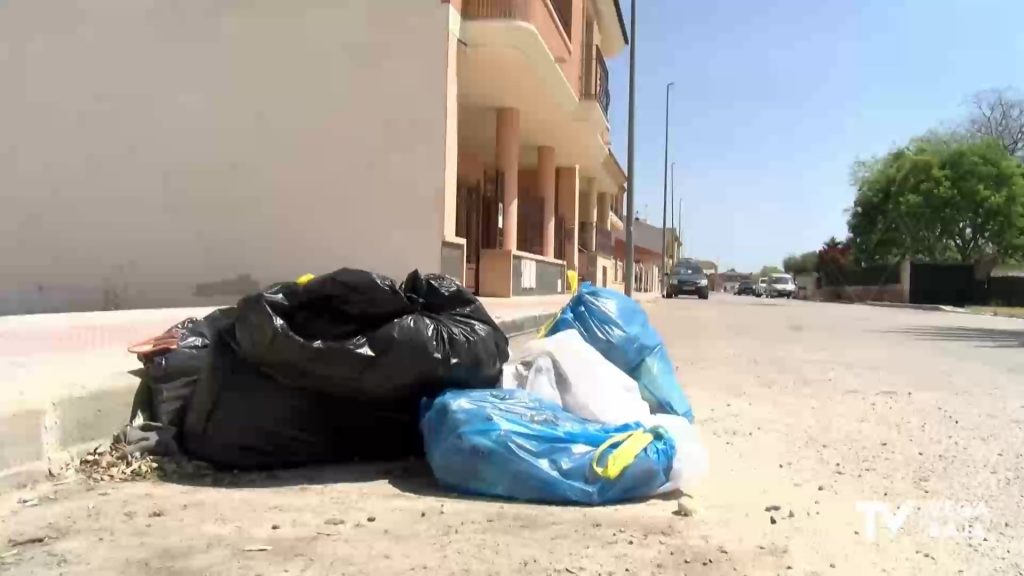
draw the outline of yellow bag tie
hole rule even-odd
[[[296,278],[296,283],[301,286],[305,285],[307,283],[312,280],[316,277],[315,275],[310,273],[306,273],[301,276],[297,279]]]
[[[546,337],[548,332],[555,321],[559,316],[561,312],[557,313],[542,326],[538,332],[537,338],[540,339]]]
[[[573,270],[569,270],[566,274],[567,278],[567,286],[570,299],[577,293],[578,287],[578,276],[577,272]],[[537,338],[542,338],[546,337],[548,332],[555,321],[561,315],[561,309],[554,316],[541,327],[537,334]]]
[[[637,430],[619,434],[611,438],[601,445],[595,452],[592,459],[592,466],[595,473],[600,477],[612,480],[616,479],[626,468],[634,462],[639,455],[655,438],[655,434],[645,430]],[[598,462],[603,452],[615,444],[622,442],[608,457],[604,467],[599,466]]]

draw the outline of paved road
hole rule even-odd
[[[917,573],[1018,574],[1024,565],[1024,484],[1021,448],[1024,444],[1024,321],[962,314],[715,295],[708,303],[694,300],[665,302],[653,316],[679,363],[684,382],[698,410],[714,460],[712,480],[698,499],[707,508],[702,527],[711,543],[728,541],[736,548],[775,556],[781,569],[791,565],[796,573]],[[881,522],[876,542],[869,542],[858,501],[883,502],[894,515],[906,502],[907,520],[895,538]],[[945,501],[971,505],[963,514],[980,513],[973,522],[956,512],[928,509]],[[962,538],[968,527],[983,530],[986,540]],[[780,505],[774,526],[764,507]],[[937,523],[941,537],[930,536]]]
[[[38,488],[39,507],[19,506],[16,493],[0,497],[0,524],[12,537],[53,536],[48,542],[29,544],[0,562],[0,572],[23,574],[345,574],[449,573],[458,574],[1015,574],[1022,573],[1024,505],[1024,321],[944,313],[744,298],[714,295],[711,300],[681,299],[648,305],[694,404],[712,459],[712,474],[694,496],[695,516],[678,517],[673,499],[594,509],[536,506],[465,499],[444,493],[416,466],[350,467],[204,479],[200,484],[142,483],[90,487],[74,484]],[[875,513],[877,536],[874,541],[857,502],[877,502],[896,517]],[[266,552],[242,552],[253,544],[273,546]],[[944,500],[963,506],[958,510],[942,509]],[[894,537],[884,518],[901,527]]]

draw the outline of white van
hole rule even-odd
[[[768,278],[764,277],[760,277],[755,287],[755,297],[762,297],[766,296],[767,292],[766,292],[768,284]]]
[[[768,279],[765,289],[765,295],[770,298],[780,297],[784,297],[788,299],[792,298],[796,290],[796,286],[792,277],[788,274],[772,274]]]

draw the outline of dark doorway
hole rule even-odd
[[[974,302],[974,267],[969,264],[946,264],[912,263],[910,278],[910,302],[917,304],[934,304],[962,306]]]
[[[478,285],[478,267],[480,255],[481,237],[482,203],[482,182],[465,183],[460,182],[457,193],[456,234],[466,240],[465,253],[465,286],[475,293]]]

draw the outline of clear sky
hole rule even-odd
[[[848,169],[854,160],[881,154],[930,128],[955,123],[966,111],[966,99],[979,89],[1024,85],[1024,0],[638,0],[636,175],[636,210],[661,225],[665,84],[673,80],[670,161],[676,161],[675,196],[683,199],[683,233],[687,254],[746,271],[781,262],[786,254],[816,249],[830,235],[845,236],[845,210],[853,201]],[[624,168],[627,160],[628,51],[610,61],[613,95],[611,117],[614,150]],[[621,0],[628,28],[630,0]]]

